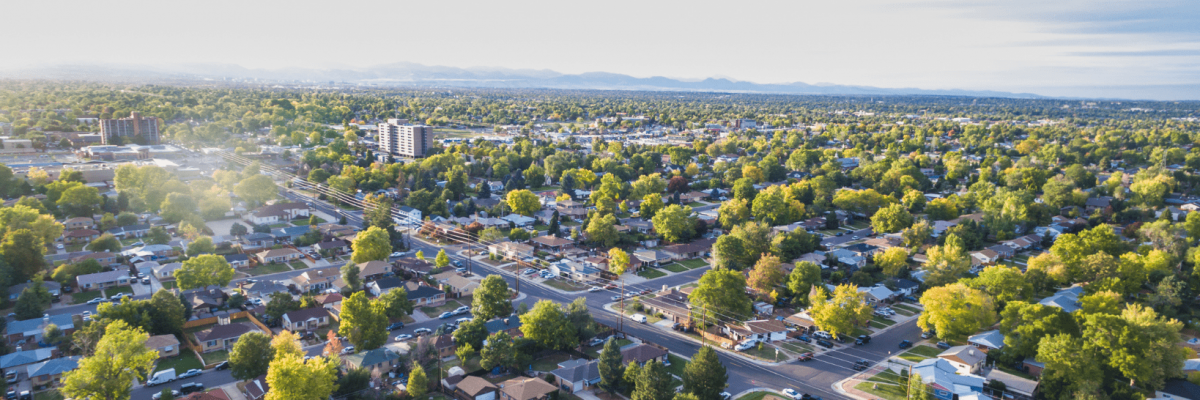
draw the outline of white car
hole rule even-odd
[[[596,286],[593,286],[588,289],[588,292],[596,292],[602,290],[600,287]]]
[[[469,322],[473,320],[473,318],[469,318],[465,317],[464,318],[460,318],[455,321],[456,324],[461,324]]]
[[[465,314],[471,311],[469,306],[462,306],[454,310],[454,312],[457,315]]]
[[[797,400],[801,398],[801,394],[794,390],[790,388],[787,388],[782,391],[783,394],[793,399],[797,399]]]
[[[397,336],[396,335],[395,340],[398,342],[407,340],[412,339],[413,336],[409,334],[401,334]]]
[[[748,350],[753,348],[757,345],[757,341],[753,340],[748,340],[738,344],[733,348],[737,351],[743,351]]]

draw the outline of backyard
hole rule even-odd
[[[557,369],[559,363],[569,360],[572,358],[569,354],[561,353],[558,353],[536,360],[532,363],[531,368],[536,371],[548,372]]]
[[[689,361],[681,357],[671,353],[668,353],[668,359],[671,365],[664,368],[668,371],[668,372],[676,376],[681,377],[684,375],[684,369]]]
[[[202,369],[203,367],[200,361],[192,351],[181,349],[180,354],[177,356],[159,360],[155,368],[155,372],[172,368],[176,369],[176,373],[181,373],[191,369]]]
[[[272,263],[270,264],[261,264],[255,267],[241,270],[241,271],[253,276],[289,271],[293,269],[287,264],[278,264]]]
[[[597,346],[589,347],[585,347],[585,353],[593,357],[598,357],[600,352],[603,348],[604,345],[599,345]],[[615,340],[618,347],[622,347],[633,343],[627,339],[620,338]]]
[[[421,307],[420,311],[426,315],[432,318],[437,318],[440,314],[445,312],[452,311],[462,306],[457,300],[447,300],[445,304],[441,306],[433,307]]]

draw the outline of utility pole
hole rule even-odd
[[[623,330],[624,315],[625,309],[624,304],[625,300],[624,287],[624,283],[623,278],[619,277],[621,282],[620,297],[619,305],[620,307],[619,332],[624,333]]]

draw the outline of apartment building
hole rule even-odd
[[[139,112],[132,112],[130,118],[110,119],[101,119],[99,124],[101,129],[101,140],[104,145],[116,145],[132,143],[143,144],[159,144],[160,137],[159,128],[159,120],[154,117],[143,118]]]
[[[378,124],[378,134],[377,139],[380,149],[390,154],[399,156],[416,158],[425,156],[428,150],[432,146],[433,128],[425,125],[409,125],[406,120],[396,119],[389,119],[387,123]]]

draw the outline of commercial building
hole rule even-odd
[[[99,124],[101,129],[101,138],[105,145],[113,144],[117,145],[129,143],[148,144],[158,144],[160,139],[158,119],[153,117],[143,118],[139,112],[132,112],[130,118],[110,119],[101,119]]]
[[[424,157],[432,145],[433,131],[432,127],[423,125],[408,125],[405,120],[395,119],[389,119],[387,123],[378,124],[377,140],[379,144],[379,148],[389,154],[406,157]]]

